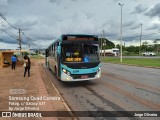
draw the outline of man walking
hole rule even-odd
[[[16,66],[17,59],[15,55],[12,55],[11,59],[12,61],[12,69],[16,70],[15,69],[15,65]]]

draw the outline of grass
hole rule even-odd
[[[123,58],[123,60],[122,64],[135,65],[139,66],[143,66],[156,67],[160,67],[160,58]],[[120,62],[120,58],[112,57],[107,57],[101,61],[103,62],[116,63],[121,64]]]

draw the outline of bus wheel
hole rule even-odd
[[[56,76],[58,80],[60,80],[58,76],[58,72],[56,66],[55,66],[54,70],[55,76]]]
[[[57,69],[55,65],[54,70],[54,72],[56,76],[57,77],[58,77],[57,74]]]
[[[48,62],[48,67],[50,72],[51,70]]]

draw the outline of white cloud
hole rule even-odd
[[[124,39],[128,37],[132,37],[140,35],[140,29],[138,26],[143,22],[143,34],[147,34],[159,30],[159,27],[155,27],[155,25],[159,26],[160,25],[158,17],[153,19],[149,17],[144,14],[155,9],[159,8],[155,5],[159,3],[159,0],[145,1],[147,0],[113,0],[115,1],[107,0],[13,0],[0,0],[0,12],[6,17],[7,21],[18,28],[23,29],[23,32],[36,43],[39,41],[46,46],[50,44],[52,40],[58,38],[61,34],[68,33],[76,33],[95,34],[100,36],[104,28],[105,32],[105,35],[109,40],[114,41],[119,41],[120,33],[120,7],[118,4],[119,2],[124,3],[123,10],[123,36],[124,40],[128,41],[128,43],[132,41],[139,41],[139,37],[132,39]],[[1,38],[5,39],[6,43],[3,43],[3,47],[7,48],[18,46],[17,41],[13,39],[6,34],[0,31]],[[18,31],[10,28],[8,24],[4,20],[0,18],[0,26],[6,28],[10,30],[10,32],[17,36],[18,36]],[[153,36],[143,37],[143,39],[149,39],[153,40],[159,36],[157,35],[151,35]],[[15,45],[8,44],[11,40]],[[25,37],[23,37],[23,41],[26,42]],[[131,13],[136,12],[136,15]]]

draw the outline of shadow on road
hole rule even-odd
[[[84,86],[82,87],[88,86],[92,86],[97,85],[96,82],[96,80],[92,81],[82,81],[68,82],[62,82],[64,81],[61,82],[64,87],[75,87]]]

